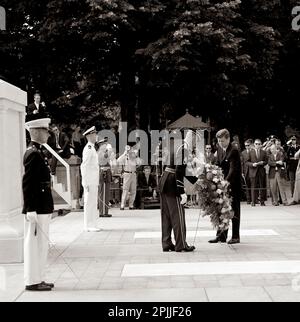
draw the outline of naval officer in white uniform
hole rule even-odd
[[[98,200],[99,178],[99,170],[98,157],[97,152],[95,148],[95,144],[97,140],[97,132],[95,127],[92,127],[82,134],[86,137],[88,142],[83,151],[82,163],[81,165],[82,185],[84,189],[84,230],[87,232],[98,232],[101,230],[97,226],[98,213],[97,204]]]

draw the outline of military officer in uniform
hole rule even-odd
[[[24,272],[26,291],[51,291],[54,285],[45,282],[44,277],[45,269],[47,262],[49,242],[49,225],[54,208],[51,190],[51,182],[50,169],[48,165],[47,158],[42,149],[42,145],[46,143],[49,137],[49,127],[50,119],[47,118],[43,119],[39,119],[28,122],[25,125],[30,134],[31,141],[24,156],[24,166],[25,170],[22,182],[23,197],[24,201],[23,212],[25,215],[24,254]]]
[[[97,132],[95,127],[92,127],[82,134],[86,137],[88,142],[83,150],[83,154],[81,167],[82,185],[84,189],[84,230],[87,232],[98,232],[101,230],[97,226],[98,213],[97,204],[98,199],[99,177],[99,170],[98,157],[97,152],[95,148],[95,144],[97,139]]]
[[[169,157],[169,164],[165,169],[159,184],[161,203],[162,234],[162,247],[164,252],[174,251],[179,252],[191,252],[195,250],[195,246],[189,246],[186,241],[186,228],[184,204],[187,202],[187,196],[185,193],[184,184],[184,180],[186,168],[186,164],[184,164],[183,155],[183,149],[174,152],[174,139],[170,138]],[[174,231],[175,241],[175,245],[173,244],[171,236],[172,230]]]
[[[99,146],[98,153],[98,158],[100,170],[99,194],[99,217],[113,217],[109,213],[110,191],[112,179],[112,174],[111,167],[110,163],[113,151],[112,147],[107,141],[107,139],[104,139],[97,142]]]
[[[137,167],[139,164],[135,150],[133,144],[130,144],[133,146],[129,146],[129,145],[125,147],[125,152],[119,157],[117,161],[120,166],[123,166],[123,189],[121,201],[121,210],[124,210],[128,195],[130,192],[129,201],[129,209],[134,211],[134,202],[136,197],[137,187]]]

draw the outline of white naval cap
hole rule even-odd
[[[90,134],[98,132],[96,131],[96,127],[94,126],[90,128],[83,133],[84,136],[86,136]]]
[[[51,123],[51,119],[49,118],[41,118],[43,119],[38,119],[30,121],[26,123],[25,122],[25,126],[26,130],[35,129],[47,129],[48,131],[49,127],[50,123]]]

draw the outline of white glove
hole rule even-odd
[[[37,221],[38,217],[37,219],[37,213],[35,212],[27,212],[26,217],[27,221],[30,221],[28,222],[35,224],[33,223],[37,223],[38,219]]]
[[[157,194],[156,190],[153,190],[153,198],[156,199],[157,198]]]
[[[187,195],[185,194],[181,194],[181,205],[185,205],[187,202]]]

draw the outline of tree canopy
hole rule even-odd
[[[7,9],[7,31],[0,31],[0,74],[8,80],[32,94],[36,90],[40,90],[48,104],[52,116],[56,121],[75,123],[86,125],[94,123],[100,127],[110,126],[118,121],[119,115],[133,127],[158,129],[164,127],[167,122],[183,115],[188,108],[192,114],[210,118],[216,127],[226,126],[236,133],[244,135],[263,135],[267,132],[282,131],[286,125],[296,126],[300,123],[294,103],[299,92],[300,34],[291,29],[291,12],[297,1],[289,0],[249,0],[245,1],[189,0],[46,0],[37,2],[32,0],[2,0],[1,4]]]

